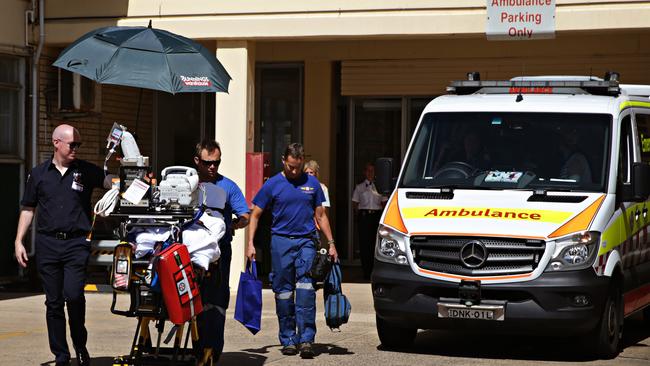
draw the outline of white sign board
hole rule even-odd
[[[487,20],[486,33],[488,40],[524,40],[546,38],[554,38],[555,28],[555,0],[487,0]]]

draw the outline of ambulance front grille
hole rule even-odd
[[[410,244],[415,262],[420,268],[450,274],[469,276],[496,276],[520,274],[532,272],[537,268],[545,250],[545,242],[541,240],[536,240],[513,238],[486,238],[464,237],[426,236],[412,236]],[[462,261],[461,254],[465,246],[465,254],[470,254],[471,246],[479,246],[474,253],[482,257],[481,245],[485,250],[487,256],[483,262],[481,258]],[[466,247],[470,242],[470,246]]]

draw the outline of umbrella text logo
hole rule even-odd
[[[183,83],[187,86],[211,86],[211,82],[208,77],[203,76],[195,77],[190,77],[181,75],[180,77]]]

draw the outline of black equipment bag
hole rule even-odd
[[[308,274],[315,282],[323,282],[326,278],[329,273],[332,266],[332,262],[327,249],[325,248],[320,248],[316,253],[312,262],[312,265]],[[320,240],[315,237],[314,242],[317,248],[320,246]]]

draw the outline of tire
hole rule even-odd
[[[376,326],[379,338],[383,346],[388,349],[393,349],[406,348],[411,346],[417,334],[417,328],[403,328],[387,322],[376,315]]]
[[[597,357],[605,359],[612,359],[619,355],[621,343],[623,327],[623,307],[622,294],[619,286],[615,283],[613,287],[609,292],[600,321],[596,329],[594,337],[588,346]]]

